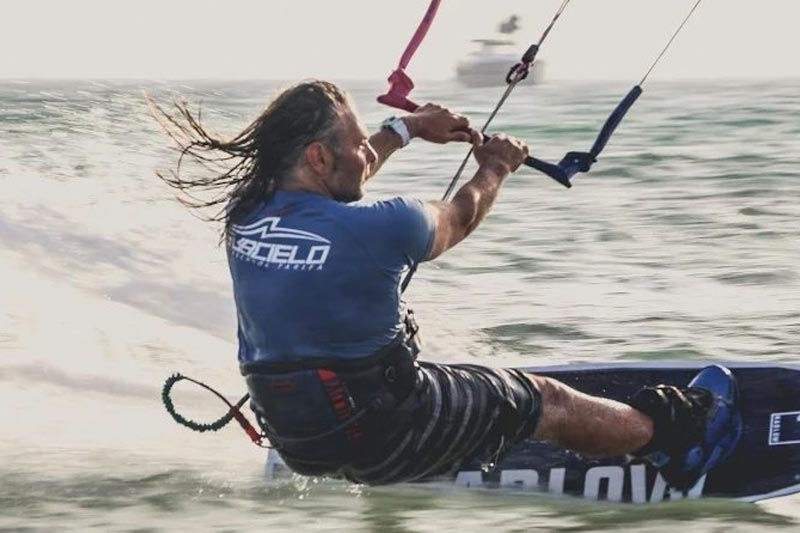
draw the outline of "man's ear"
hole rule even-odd
[[[313,142],[305,148],[305,155],[306,161],[310,168],[319,174],[327,174],[332,171],[334,164],[334,157],[332,152],[323,142]]]

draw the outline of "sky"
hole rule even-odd
[[[20,78],[291,79],[314,77],[338,79],[384,79],[393,68],[428,5],[425,0],[1,0],[0,9],[0,78]],[[795,29],[800,17],[800,0],[704,0],[653,75],[659,79],[694,78],[800,78],[800,33]],[[613,79],[638,81],[696,0],[572,0],[540,52],[548,79]],[[562,0],[445,0],[428,36],[407,71],[416,79],[445,79],[453,77],[456,62],[471,50],[470,39],[494,36],[497,24],[511,13],[519,15],[522,27],[515,35],[521,55],[529,44],[537,40]]]

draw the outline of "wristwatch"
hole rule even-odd
[[[402,141],[402,146],[404,147],[409,144],[410,140],[411,140],[410,133],[406,124],[402,119],[393,116],[384,120],[381,124],[381,130],[391,130],[400,136]]]

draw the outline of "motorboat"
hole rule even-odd
[[[456,69],[456,78],[463,85],[469,87],[482,87],[502,85],[506,83],[506,77],[510,69],[519,62],[526,48],[515,41],[504,37],[519,29],[517,15],[512,15],[498,26],[499,37],[495,38],[474,39],[469,41],[479,46],[458,63]],[[526,83],[541,81],[542,65],[538,59],[532,66]]]

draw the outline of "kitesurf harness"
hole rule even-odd
[[[643,92],[642,86],[699,5],[702,0],[696,0],[692,8],[637,85],[630,90],[607,118],[589,152],[570,151],[556,164],[530,156],[525,159],[524,164],[541,172],[568,188],[572,188],[571,177],[580,172],[588,172],[629,110]],[[389,86],[387,93],[376,98],[380,103],[410,112],[415,111],[419,106],[407,98],[414,87],[414,83],[405,71],[411,59],[427,33],[434,19],[441,0],[432,0],[423,18],[402,55],[397,67],[388,78]],[[560,6],[537,42],[529,47],[518,62],[510,68],[505,80],[508,85],[501,97],[480,131],[486,141],[489,137],[486,130],[516,85],[526,78],[540,48],[571,0],[563,0]],[[473,152],[470,148],[443,195],[442,201],[448,200]],[[400,286],[405,290],[417,269],[418,264],[414,263]]]
[[[220,393],[208,385],[176,372],[166,380],[162,390],[162,400],[166,409],[176,422],[198,432],[217,431],[223,428],[233,419],[237,421],[253,443],[260,447],[269,449],[280,448],[276,443],[295,444],[318,441],[342,431],[355,424],[370,410],[379,406],[379,403],[370,404],[360,409],[345,421],[327,430],[313,436],[298,438],[282,438],[276,434],[265,430],[258,431],[243,414],[240,409],[251,397],[250,393],[246,394],[234,405]],[[206,389],[218,397],[229,407],[229,411],[223,416],[211,423],[201,423],[186,418],[176,411],[170,395],[173,386],[181,380],[186,380]],[[320,377],[330,379],[328,374],[323,373]],[[265,444],[266,438],[272,444]]]
[[[322,361],[268,362],[243,363],[240,367],[250,394],[250,404],[264,434],[294,471],[314,475],[337,468],[367,453],[408,420],[415,404],[413,394],[420,382],[416,361],[417,352],[403,331],[388,345],[372,355],[352,360],[343,359]]]
[[[372,355],[352,361],[333,359],[316,359],[304,361],[243,363],[239,368],[247,380],[250,391],[234,404],[209,385],[179,373],[172,374],[165,382],[162,389],[162,401],[167,411],[176,422],[197,432],[218,431],[235,419],[255,445],[265,448],[287,449],[297,445],[313,444],[338,434],[354,435],[349,430],[357,425],[360,419],[368,413],[379,409],[396,407],[406,399],[416,384],[415,373],[408,372],[409,360],[412,366],[420,349],[419,329],[412,309],[406,308],[402,330],[391,343]],[[291,380],[298,378],[297,374],[314,373],[321,383],[340,420],[320,432],[300,437],[286,437],[271,429],[270,420],[274,421],[259,404],[260,394],[250,382],[276,375],[278,379],[269,385],[275,391],[288,388]],[[202,423],[188,419],[176,411],[171,396],[173,386],[184,379],[209,391],[228,406],[228,413],[210,423]],[[356,400],[349,392],[349,388],[365,389],[361,386],[351,387],[351,380],[365,381],[363,373],[375,368],[380,368],[381,380],[389,385],[387,390],[371,390]],[[261,431],[256,430],[240,409],[249,399],[257,415]],[[270,444],[264,443],[267,438]]]

